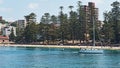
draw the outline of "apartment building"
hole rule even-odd
[[[98,18],[98,8],[96,8],[95,3],[91,2],[88,2],[88,5],[82,5],[81,10],[82,14],[81,15],[82,29],[84,33],[86,41],[87,40],[91,39],[89,38],[90,32],[91,29],[89,29],[93,27],[93,21],[94,21],[96,25],[99,21]]]
[[[16,21],[17,27],[19,30],[24,30],[25,26],[26,28],[26,24],[25,20],[18,20]]]
[[[0,21],[3,20],[1,15],[0,17]]]

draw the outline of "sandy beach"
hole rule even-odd
[[[35,45],[21,44],[0,44],[0,46],[5,46],[18,47],[40,47],[53,48],[72,48],[76,49],[83,48],[88,48],[88,49],[92,48],[99,49],[103,49],[116,50],[120,50],[120,47],[116,47],[104,46],[100,47],[102,46],[93,46],[95,47],[91,46],[81,46],[73,45],[75,46],[71,45]]]

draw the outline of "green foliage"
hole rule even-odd
[[[117,1],[116,1],[111,4],[112,8],[111,11],[104,13],[104,20],[105,18],[104,22],[105,22],[103,29],[103,32],[105,36],[105,40],[111,40],[109,41],[114,40],[112,42],[116,43],[120,43],[120,3]]]
[[[51,21],[53,24],[57,24],[57,17],[54,15],[51,16]]]
[[[46,40],[48,44],[50,40],[51,41],[61,40],[64,45],[64,43],[65,40],[73,40],[73,44],[74,44],[74,40],[80,40],[80,41],[84,40],[89,41],[87,40],[92,40],[93,36],[93,19],[95,15],[93,14],[92,13],[93,9],[91,7],[91,13],[92,15],[87,17],[93,17],[91,18],[90,18],[90,22],[86,21],[86,17],[87,13],[85,11],[84,13],[82,2],[80,1],[79,0],[77,4],[78,6],[77,11],[73,11],[72,8],[75,6],[71,6],[67,7],[70,9],[69,15],[63,12],[63,6],[60,6],[60,11],[59,16],[52,15],[52,16],[48,13],[44,13],[44,14],[41,19],[41,22],[38,24],[36,24],[36,15],[35,13],[31,13],[31,14],[25,16],[26,22],[27,20],[27,25],[25,29],[21,31],[17,32],[18,34],[19,32],[17,39],[18,40],[22,42],[26,42],[29,43],[34,42],[38,42],[42,41],[45,42]],[[104,23],[102,27],[101,26],[98,20],[95,17],[95,30],[96,36],[95,36],[98,41],[101,37],[106,42],[111,42],[113,39],[115,43],[119,43],[120,41],[120,7],[120,3],[116,1],[114,2],[113,2],[111,11],[107,12],[104,13]],[[90,35],[88,39],[86,36],[84,36],[88,34]],[[38,35],[39,37],[39,38],[37,37]]]
[[[48,24],[50,24],[50,14],[48,13],[44,13],[44,14],[41,19],[41,23]]]
[[[120,18],[119,20],[120,16],[120,3],[116,1],[112,3],[111,6],[113,7],[111,11],[112,15],[111,13],[112,19],[113,24],[114,22],[113,26],[114,32],[115,38],[114,36],[115,43],[120,43],[120,29],[119,31],[120,25]]]
[[[77,37],[76,38],[77,34],[76,36],[77,31],[76,33],[77,28],[76,30],[77,26],[78,28],[77,23],[77,13],[72,11],[70,13],[69,24],[69,28],[71,29],[69,29],[71,37],[72,41],[73,39],[73,43],[74,45],[74,41]]]
[[[102,29],[101,30],[102,34],[101,32],[101,38],[102,38],[104,42],[109,43],[114,39],[114,35],[113,24],[111,20],[112,20],[111,16],[111,12],[105,12],[104,15],[104,24]]]
[[[15,41],[15,37],[13,27],[11,30],[11,34],[9,36],[10,41],[14,41],[13,42]]]
[[[30,23],[32,24],[27,25],[24,32],[24,38],[25,42],[30,43],[31,42],[35,42],[36,40],[37,35],[36,37],[37,32],[36,29],[36,24],[34,23]]]
[[[8,22],[4,20],[0,20],[0,23],[4,24],[8,24]]]
[[[78,6],[78,10],[77,8],[78,16],[78,20],[77,27],[78,25],[77,29],[78,35],[77,36],[80,41],[85,39],[85,35],[84,34],[85,30],[84,21],[83,22],[85,15],[83,14],[85,14],[82,10],[82,2],[80,1],[79,0],[77,4]]]
[[[27,25],[25,29],[23,30],[21,30],[17,29],[18,33],[17,31],[17,35],[16,42],[19,43],[28,43],[35,42],[37,37],[36,34],[37,36],[37,32],[38,28],[37,30],[36,19],[36,14],[34,13],[30,13],[29,15],[25,16],[26,22],[27,20]]]
[[[12,24],[11,22],[11,26],[17,27],[17,25],[14,21]]]
[[[27,24],[34,23],[36,23],[36,14],[34,13],[30,13],[30,14],[25,16],[25,17]]]

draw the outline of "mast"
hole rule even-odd
[[[92,17],[93,19],[93,46],[95,46],[95,25],[94,16]]]

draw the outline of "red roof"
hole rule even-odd
[[[5,36],[0,36],[0,40],[2,39],[5,40],[3,39],[9,40],[9,37]]]

